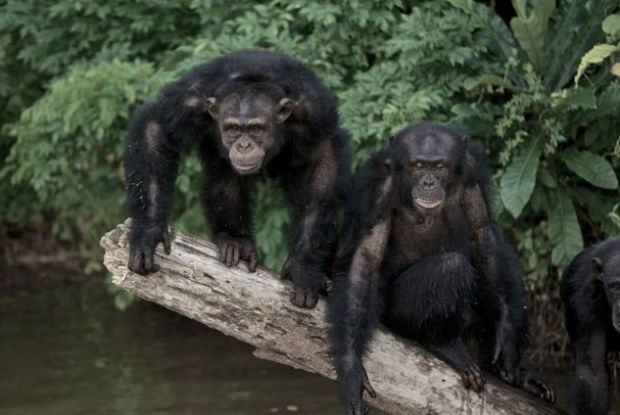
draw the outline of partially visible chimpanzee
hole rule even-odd
[[[355,176],[346,209],[344,228],[335,262],[334,284],[329,301],[329,318],[331,325],[332,352],[340,383],[341,398],[350,414],[362,414],[365,410],[362,400],[363,391],[375,395],[361,361],[373,330],[379,320],[397,333],[417,340],[445,360],[460,373],[466,386],[480,392],[485,381],[477,362],[470,354],[466,345],[466,333],[475,332],[478,340],[481,366],[494,372],[507,382],[549,400],[554,400],[551,390],[533,375],[518,369],[527,329],[526,296],[518,264],[512,252],[500,238],[489,215],[486,193],[488,175],[479,151],[461,134],[438,124],[422,123],[410,126],[396,136],[389,147],[375,155]]]
[[[130,128],[125,161],[128,204],[133,223],[130,238],[129,269],[143,275],[159,270],[153,259],[156,245],[162,241],[168,254],[170,249],[167,220],[172,201],[173,188],[180,155],[190,145],[197,143],[205,172],[203,196],[206,213],[219,248],[221,260],[228,266],[236,265],[241,260],[247,261],[249,270],[255,271],[257,259],[252,230],[251,189],[252,177],[262,170],[281,181],[293,212],[290,253],[282,274],[295,283],[290,298],[296,306],[313,308],[331,262],[330,256],[336,241],[339,198],[349,168],[348,137],[339,127],[338,116],[334,98],[313,72],[301,63],[281,54],[259,51],[242,51],[227,55],[195,68],[181,80],[167,84],[156,101],[139,109],[134,116]]]
[[[562,286],[562,299],[565,307],[566,325],[570,339],[573,358],[577,370],[570,384],[570,414],[591,415],[601,415],[609,413],[609,382],[607,362],[607,352],[620,350],[620,239],[610,239],[586,249],[575,257],[563,275]]]

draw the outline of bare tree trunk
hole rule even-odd
[[[127,270],[129,220],[103,236],[101,244],[105,251],[104,264],[112,274],[114,283],[148,301],[152,301],[256,347],[255,356],[335,379],[335,373],[328,355],[328,343],[324,318],[325,302],[321,300],[314,310],[299,309],[289,302],[289,283],[281,281],[276,273],[259,267],[256,273],[248,273],[244,265],[228,269],[217,260],[216,247],[211,243],[179,231],[173,231],[172,253],[166,256],[159,246],[156,256],[161,271],[149,276],[140,276]],[[371,405],[393,414],[560,414],[548,404],[491,378],[483,393],[479,394],[465,389],[458,374],[444,363],[416,344],[381,329],[375,334],[365,361],[369,377],[378,395],[376,399],[367,400]]]

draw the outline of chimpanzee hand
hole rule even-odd
[[[345,397],[347,401],[347,415],[364,415],[369,413],[369,407],[363,403],[363,394],[365,390],[372,399],[376,398],[376,392],[370,383],[366,371],[362,365],[360,369],[346,377],[347,378],[343,381],[346,382],[344,389],[346,395]]]
[[[290,294],[290,299],[293,304],[299,307],[306,308],[314,308],[318,301],[319,295],[319,291],[326,288],[327,279],[322,271],[313,269],[313,267],[302,262],[296,255],[291,255],[287,260],[282,269],[281,274],[282,279],[289,280],[293,282],[294,287]]]
[[[139,224],[134,221],[131,229],[130,240],[130,251],[128,264],[128,268],[132,271],[141,275],[145,275],[159,271],[159,266],[154,263],[154,253],[159,242],[163,242],[165,254],[170,254],[171,248],[171,243],[167,225],[165,224]]]
[[[228,267],[237,266],[241,260],[247,261],[249,272],[255,272],[257,265],[257,253],[253,242],[248,238],[238,237],[234,237],[225,232],[217,235],[216,240],[219,251],[219,259]]]

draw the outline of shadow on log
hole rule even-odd
[[[214,244],[180,231],[174,231],[172,235],[172,253],[166,256],[159,246],[155,258],[161,270],[149,276],[141,276],[127,270],[129,220],[102,237],[101,244],[105,251],[104,264],[111,273],[115,284],[144,299],[161,305],[256,347],[255,356],[335,379],[335,373],[328,355],[328,343],[324,318],[325,302],[320,300],[315,310],[298,309],[290,303],[288,283],[281,281],[275,272],[259,267],[256,273],[248,273],[244,265],[229,269],[217,260],[217,252]],[[491,378],[483,393],[479,394],[465,389],[458,374],[426,350],[381,328],[375,335],[365,360],[365,366],[378,396],[368,401],[371,405],[393,414],[523,414],[536,415],[561,413],[546,403]]]

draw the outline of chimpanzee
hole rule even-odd
[[[586,249],[576,256],[563,274],[561,294],[565,309],[566,325],[569,334],[573,358],[576,368],[575,376],[571,379],[570,390],[570,414],[607,415],[609,407],[609,382],[607,362],[607,351],[620,351],[620,239],[610,239]]]
[[[324,285],[337,235],[337,219],[341,193],[349,170],[348,136],[340,127],[334,98],[313,72],[301,63],[281,54],[255,50],[247,50],[228,54],[191,70],[185,77],[164,87],[157,100],[139,109],[134,116],[130,127],[125,162],[128,204],[133,223],[130,236],[129,269],[143,275],[157,271],[158,267],[154,262],[154,252],[158,242],[163,242],[166,253],[170,251],[167,218],[171,205],[175,177],[181,153],[192,144],[197,144],[205,173],[203,195],[206,214],[219,249],[220,259],[229,267],[247,260],[249,270],[254,273],[258,257],[253,240],[251,202],[251,180],[263,170],[270,176],[280,179],[292,208],[291,251],[281,274],[295,283],[290,298],[296,306],[313,308],[318,300],[318,292]]]
[[[366,409],[362,402],[363,390],[375,396],[362,362],[367,343],[378,320],[399,334],[417,340],[445,360],[461,374],[464,385],[480,392],[485,382],[478,364],[466,347],[466,336],[476,333],[481,367],[492,371],[507,382],[549,400],[554,400],[552,391],[534,375],[518,368],[527,332],[526,296],[518,264],[513,253],[500,238],[489,215],[487,196],[488,174],[478,148],[468,144],[467,137],[447,127],[431,123],[412,124],[393,138],[389,147],[373,156],[355,176],[346,209],[344,226],[334,264],[334,281],[329,301],[329,319],[331,326],[332,353],[340,383],[341,398],[350,414],[362,414]]]

